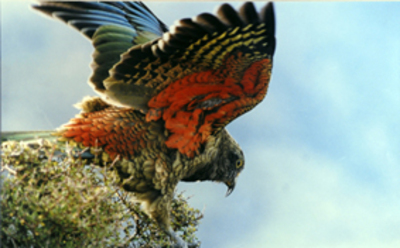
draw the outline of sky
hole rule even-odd
[[[244,150],[246,161],[235,190],[229,197],[225,197],[226,186],[214,183],[181,183],[179,189],[192,197],[189,203],[205,212],[197,234],[204,247],[229,248],[242,247],[350,248],[400,247],[400,68],[400,2],[276,2],[275,6],[277,47],[270,86],[266,99],[252,110],[231,123],[227,128]],[[92,50],[90,42],[74,30],[59,22],[48,19],[30,10],[30,1],[1,1],[1,60],[1,118],[2,131],[11,131],[53,129],[63,124],[80,111],[71,106],[87,95],[96,95],[86,83],[91,72],[89,67]],[[169,26],[177,19],[194,16],[202,12],[213,12],[218,2],[147,2],[148,6]],[[265,3],[257,2],[258,9]],[[236,9],[242,3],[234,2]]]

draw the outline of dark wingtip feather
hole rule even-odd
[[[193,21],[209,31],[209,33],[212,33],[216,31],[219,32],[224,32],[227,28],[227,26],[221,22],[218,18],[211,14],[207,13],[203,13],[193,18]]]
[[[262,22],[266,25],[266,29],[268,33],[271,38],[271,42],[267,52],[271,54],[272,55],[274,55],[275,50],[276,46],[275,31],[275,20],[274,7],[272,2],[269,2],[268,4],[264,6],[260,12],[260,17]]]
[[[240,15],[243,20],[244,20],[246,24],[257,24],[260,22],[257,11],[256,10],[253,3],[251,2],[245,2],[247,3],[243,4],[239,10]]]
[[[217,13],[218,17],[226,24],[230,26],[243,26],[244,23],[243,22],[239,16],[236,10],[230,5],[225,3],[226,4],[223,4],[218,8]]]
[[[42,5],[32,5],[31,8],[39,12],[48,16],[48,17],[52,17],[52,14],[56,8],[56,7],[52,6]],[[57,8],[57,9],[59,10],[63,8],[61,8]]]
[[[275,35],[275,22],[274,7],[272,2],[269,2],[268,4],[263,7],[260,13],[261,21],[266,24],[267,29],[268,31],[271,35]]]

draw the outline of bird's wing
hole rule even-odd
[[[104,81],[108,97],[125,106],[135,107],[135,100],[129,97],[138,86],[143,86],[151,91],[151,97],[147,104],[147,109],[142,109],[146,114],[147,121],[163,120],[169,133],[166,143],[169,148],[175,148],[189,157],[193,157],[200,149],[209,135],[217,132],[238,116],[250,110],[265,97],[271,76],[272,60],[275,49],[275,28],[273,7],[272,3],[267,4],[259,14],[252,3],[246,3],[237,11],[227,4],[223,4],[219,9],[216,16],[209,14],[202,14],[190,19],[181,20],[159,39],[132,48],[122,55],[122,59],[110,70],[110,77]]]
[[[109,76],[109,71],[120,59],[121,54],[125,52],[133,46],[153,40],[161,36],[168,29],[143,3],[137,2],[62,2],[43,1],[33,7],[33,8],[51,17],[58,19],[79,30],[84,36],[92,41],[94,48],[92,67],[93,73],[90,78],[89,82],[100,95],[103,95],[106,89],[102,81]],[[142,100],[144,91],[141,87],[137,87],[132,97],[138,96],[137,103],[149,100]]]
[[[96,49],[94,56],[94,73],[91,80],[96,90],[104,96],[108,102],[114,105],[132,108],[146,114],[146,122],[163,121],[168,132],[166,144],[169,148],[177,149],[190,158],[199,151],[210,135],[217,132],[238,116],[250,110],[265,97],[271,75],[272,59],[275,49],[275,26],[273,6],[270,2],[258,14],[252,3],[246,3],[237,11],[227,4],[222,4],[215,15],[205,13],[190,19],[180,20],[159,38],[151,39],[166,31],[165,26],[143,5],[139,3],[110,2],[106,3],[72,2],[53,3],[45,2],[36,7],[41,10],[66,21],[80,30],[94,42]],[[124,49],[128,50],[119,59],[119,55]],[[74,16],[82,17],[78,22]],[[115,63],[117,56],[119,61]]]
[[[150,156],[151,154],[155,155],[161,152],[166,152],[165,140],[166,138],[163,134],[163,127],[160,122],[146,122],[145,115],[131,108],[122,108],[110,105],[98,97],[88,97],[76,106],[81,108],[82,112],[59,129],[56,135],[61,137],[58,141],[63,141],[72,140],[87,147],[96,147],[101,148],[113,158],[118,155],[124,158],[131,159],[138,156],[146,154]]]

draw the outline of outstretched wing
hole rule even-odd
[[[159,122],[147,122],[143,114],[131,108],[122,108],[110,105],[98,97],[85,98],[78,106],[83,110],[76,118],[71,119],[68,123],[58,130],[58,136],[64,137],[59,140],[72,140],[88,147],[96,147],[101,148],[109,154],[112,159],[118,155],[130,159],[143,155],[151,158],[161,152],[166,152],[165,139],[163,127]]]
[[[97,91],[103,95],[110,104],[132,108],[146,114],[146,122],[158,121],[164,123],[169,136],[165,143],[169,148],[177,149],[188,157],[192,157],[199,152],[209,136],[217,132],[235,118],[251,109],[265,97],[271,75],[272,59],[275,49],[275,29],[273,3],[267,4],[259,14],[252,3],[246,3],[237,11],[227,4],[223,4],[215,15],[205,13],[190,19],[182,19],[168,32],[159,37],[167,28],[141,3],[104,2],[99,3],[77,2],[46,2],[34,7],[59,18],[77,28],[93,41],[96,50],[94,54],[94,72],[90,80]]]
[[[181,20],[159,39],[132,48],[122,56],[122,60],[111,69],[109,78],[104,81],[107,96],[122,105],[136,107],[135,100],[128,97],[140,86],[152,93],[146,107],[141,110],[146,113],[147,121],[163,120],[169,133],[166,143],[168,147],[177,149],[183,154],[192,157],[199,152],[202,144],[206,141],[208,136],[217,132],[235,118],[251,109],[265,97],[271,76],[272,60],[275,49],[275,29],[273,3],[268,3],[258,15],[252,3],[245,3],[237,13],[229,4],[222,5],[217,12],[216,16],[209,14],[202,14],[191,19],[185,19]]]
[[[109,71],[120,59],[121,54],[125,52],[134,45],[145,43],[160,37],[168,29],[143,3],[137,2],[78,2],[44,1],[32,7],[49,16],[60,20],[77,29],[87,38],[91,40],[95,48],[92,65],[93,73],[90,78],[89,82],[100,95],[104,95],[105,87],[102,81],[109,76]],[[131,98],[138,98],[135,102],[142,106],[144,102],[148,101],[148,98],[142,99],[145,93],[141,87],[137,87]]]

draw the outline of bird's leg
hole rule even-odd
[[[188,248],[188,244],[176,233],[173,231],[171,227],[169,227],[168,230],[164,230],[170,237],[175,243],[173,247],[176,248]]]
[[[175,243],[172,247],[177,248],[188,248],[187,244],[178,234],[174,232],[170,224],[170,216],[172,196],[173,195],[168,194],[164,195],[160,195],[157,197],[151,199],[150,197],[145,201],[143,203],[143,207],[146,213],[154,219],[157,223],[161,230],[169,236]]]
[[[160,211],[159,212],[163,211],[164,213],[158,216],[165,218],[156,218],[156,220],[159,226],[175,243],[173,246],[175,248],[188,248],[188,244],[175,232],[173,230],[170,224],[170,208],[165,212],[162,210],[165,210],[165,208]]]
[[[173,230],[170,224],[170,215],[168,211],[167,216],[168,214],[168,219],[164,219],[163,221],[159,222],[159,220],[157,220],[159,227],[176,243],[171,247],[176,248],[192,248],[199,247],[199,244],[197,243],[189,243],[189,244],[185,241],[175,232]]]
[[[197,243],[189,243],[189,244],[182,239],[177,233],[173,231],[171,227],[170,226],[168,230],[164,230],[170,237],[171,239],[175,241],[175,244],[171,247],[176,248],[194,248],[199,247],[199,244]]]
[[[176,232],[174,232],[171,226],[170,221],[171,204],[172,196],[168,194],[166,195],[157,197],[157,198],[145,207],[146,212],[155,220],[162,231],[167,234],[174,243],[173,248],[192,248],[200,246],[196,243],[191,243],[189,244],[182,239]]]

